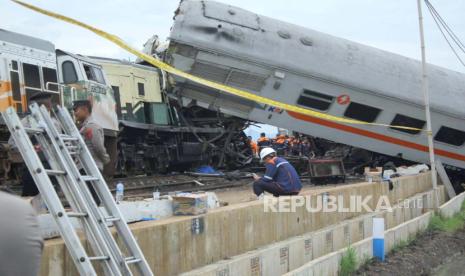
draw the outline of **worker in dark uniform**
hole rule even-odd
[[[299,177],[294,167],[285,159],[276,156],[276,151],[271,148],[265,148],[261,150],[260,155],[261,160],[265,163],[266,169],[265,175],[261,178],[254,174],[254,179],[253,190],[256,196],[260,196],[265,191],[270,193],[277,197],[283,195],[296,195],[300,192],[302,185]]]
[[[300,156],[301,154],[301,139],[300,141],[299,137],[295,137],[292,139],[291,146],[291,154],[295,156]]]
[[[309,140],[306,138],[305,137],[301,144],[301,156],[306,156],[306,157],[310,156],[311,150],[311,146]]]
[[[22,196],[34,196],[40,193],[27,167],[23,166],[21,170]],[[40,106],[44,105],[50,113],[52,106],[52,94],[45,92],[41,92],[32,95],[29,99],[29,104],[36,103]],[[41,160],[45,168],[49,169],[50,167],[36,140],[32,138],[33,145]],[[24,127],[31,127],[30,118],[29,116],[25,116],[21,121]],[[16,150],[16,146],[12,137],[11,136],[8,142],[12,150]],[[60,132],[61,128],[60,123],[52,116],[52,120],[56,127]],[[52,182],[54,185],[58,185],[54,177],[51,177]]]
[[[261,133],[260,136],[257,141],[258,151],[262,151],[260,150],[266,147],[270,147],[271,146],[271,142],[269,138],[267,138],[265,133]]]
[[[279,134],[277,134],[276,139],[275,145],[274,149],[281,155],[284,155],[285,153],[286,147],[287,147],[286,143],[286,139],[285,135]]]
[[[73,108],[75,119],[77,123],[80,128],[80,132],[85,141],[86,145],[96,164],[101,173],[105,164],[109,163],[110,158],[106,151],[104,144],[104,133],[103,129],[94,119],[91,115],[92,113],[92,106],[89,100],[81,100],[79,101],[75,101]],[[101,203],[96,193],[91,184],[87,182],[90,190],[98,206]],[[82,169],[81,172],[83,174],[85,173]]]

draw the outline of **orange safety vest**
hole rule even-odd
[[[252,150],[253,154],[257,154],[258,152],[258,148],[257,143],[253,142],[255,141],[250,140],[249,144]]]
[[[281,135],[277,138],[276,143],[279,144],[284,144],[286,140],[287,139],[283,136]]]
[[[257,141],[258,146],[263,147],[267,147],[271,145],[271,144],[270,140],[266,137],[260,137]]]

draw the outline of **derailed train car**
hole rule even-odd
[[[245,141],[245,137],[242,130],[247,126],[247,121],[242,119],[230,117],[215,111],[210,111],[194,106],[182,106],[178,104],[177,99],[168,98],[165,90],[169,88],[161,72],[152,67],[121,60],[98,57],[90,57],[96,62],[102,66],[115,95],[116,111],[118,115],[120,130],[118,138],[118,160],[116,171],[120,174],[125,175],[162,173],[172,170],[182,171],[192,169],[199,165],[209,164],[218,167],[235,168],[243,166],[251,161],[251,152]]]
[[[421,67],[418,61],[381,50],[260,15],[235,7],[211,1],[187,1],[182,1],[175,15],[165,60],[177,68],[207,79],[243,89],[262,96],[285,103],[299,106],[334,115],[367,122],[414,127],[425,130],[426,126],[421,88]],[[426,131],[420,131],[362,125],[348,125],[301,114],[288,110],[281,110],[220,92],[177,77],[175,95],[183,99],[184,104],[195,104],[246,119],[289,129],[390,156],[398,156],[417,162],[429,163]],[[457,180],[463,179],[465,164],[465,112],[459,103],[465,98],[465,75],[429,64],[432,123],[436,154],[448,167],[448,172]]]

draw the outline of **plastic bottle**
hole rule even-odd
[[[118,184],[116,186],[116,194],[115,199],[117,203],[121,202],[124,198],[124,184],[122,182],[118,182]]]
[[[155,189],[157,190],[153,192],[153,199],[156,200],[160,199],[160,193],[158,189]]]

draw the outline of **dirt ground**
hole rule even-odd
[[[465,255],[465,228],[455,233],[439,232],[436,231],[432,232],[428,231],[421,235],[408,246],[388,255],[385,262],[374,261],[360,268],[356,275],[439,275],[445,275],[450,276],[461,275],[465,275],[465,269],[464,265]]]

